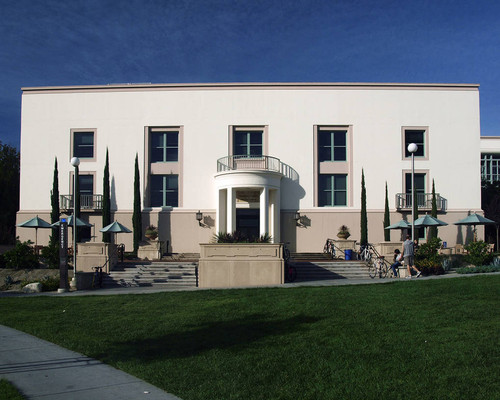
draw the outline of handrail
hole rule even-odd
[[[121,245],[117,245],[112,254],[108,254],[108,256],[106,261],[101,267],[104,271],[106,266],[109,263],[112,258],[112,256],[118,256],[119,252],[121,255],[121,262],[123,263],[124,252],[124,248],[125,248],[124,244],[119,244]]]
[[[81,194],[80,197],[80,210],[102,210],[103,197],[102,195],[96,194],[89,195]],[[60,195],[60,199],[61,209],[69,210],[73,208],[73,194],[67,195]]]
[[[345,259],[345,254],[346,254],[345,250],[340,249],[338,246],[336,246],[334,239],[327,238],[324,248],[324,252],[328,252],[329,253],[326,249],[327,245],[331,245],[334,250],[332,257],[333,259],[333,254],[336,254],[337,252],[338,251],[343,253]]]
[[[413,202],[412,201],[412,193],[396,193],[396,209],[406,209],[411,210]],[[416,193],[416,200],[418,209],[432,209],[432,193]],[[441,196],[437,192],[436,197],[436,201],[437,209],[441,211],[446,211],[447,205],[447,200]]]
[[[217,160],[217,172],[222,172],[238,170],[259,170],[277,172],[292,180],[297,181],[298,179],[298,173],[290,166],[282,162],[276,157],[264,155],[256,156],[232,155],[230,156],[222,157]]]

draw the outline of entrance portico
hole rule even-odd
[[[280,181],[283,176],[280,172],[255,170],[231,170],[220,172],[215,176],[217,195],[217,205],[216,232],[231,233],[239,229],[248,233],[257,232],[256,227],[258,222],[258,236],[268,234],[272,237],[272,243],[280,242]]]

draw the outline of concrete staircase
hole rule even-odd
[[[365,279],[369,278],[368,267],[366,263],[362,261],[352,260],[341,260],[337,259],[333,260],[327,254],[321,253],[297,253],[291,255],[291,263],[297,268],[297,276],[296,281],[310,281],[319,280],[342,279]]]
[[[170,262],[162,261],[156,262],[148,262],[124,263],[114,268],[103,280],[103,287],[144,287],[148,286],[161,287],[197,287],[197,263],[186,261],[174,261]]]

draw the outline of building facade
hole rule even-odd
[[[250,235],[269,234],[274,242],[289,242],[293,251],[306,252],[322,251],[325,239],[335,237],[340,225],[348,225],[354,240],[360,237],[361,178],[364,173],[367,197],[369,242],[382,241],[386,184],[392,223],[405,219],[411,222],[411,157],[407,150],[409,142],[419,145],[415,157],[415,184],[419,214],[430,212],[433,181],[437,194],[439,218],[450,224],[439,229],[439,236],[450,246],[465,241],[465,229],[452,224],[472,212],[480,212],[481,150],[478,84],[423,84],[327,83],[321,84],[241,83],[237,84],[156,84],[23,88],[22,107],[20,209],[18,223],[36,215],[49,221],[54,158],[58,160],[62,213],[71,213],[73,170],[69,160],[75,156],[80,158],[79,176],[82,217],[93,226],[84,235],[87,240],[101,241],[103,174],[107,149],[109,153],[112,218],[132,228],[134,159],[139,158],[143,226],[153,224],[159,226],[159,239],[168,243],[168,251],[176,253],[199,252],[199,243],[210,242],[216,233],[240,231]],[[117,240],[132,249],[132,235],[119,234]],[[21,227],[17,232],[21,239],[30,239],[35,233]],[[39,230],[38,243],[48,242],[49,232]],[[393,231],[390,239],[399,241],[401,232]]]

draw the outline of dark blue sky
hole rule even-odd
[[[482,135],[500,135],[500,2],[493,0],[462,1],[436,0],[379,1],[291,0],[262,1],[258,0],[227,1],[219,0],[124,0],[120,1],[76,0],[2,0],[0,7],[0,141],[18,147],[20,132],[21,87],[144,82],[159,83],[182,82],[367,82],[480,83]]]

